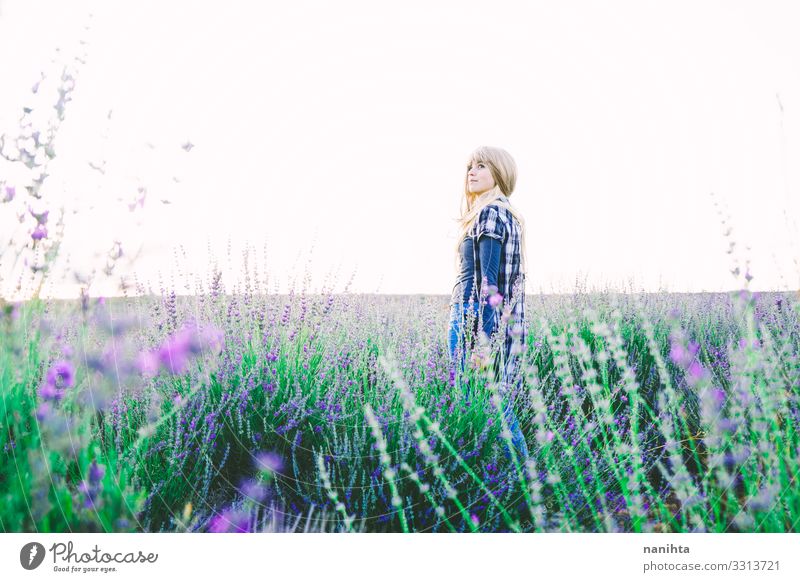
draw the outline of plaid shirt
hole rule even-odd
[[[521,248],[519,223],[510,212],[499,206],[491,204],[482,209],[468,233],[474,239],[476,247],[478,239],[483,235],[499,240],[502,244],[496,291],[503,296],[502,306],[498,304],[495,321],[499,323],[497,328],[505,331],[505,355],[509,355],[513,337],[509,333],[517,323],[523,328],[519,339],[524,347],[526,338],[524,298],[524,275],[521,268]],[[500,323],[500,316],[510,304],[511,314],[507,331]],[[451,303],[462,303],[461,285],[457,284],[451,299]],[[476,262],[478,285],[481,285],[480,265]],[[508,202],[504,195],[501,199]],[[482,304],[487,300],[483,299]]]

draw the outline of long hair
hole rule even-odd
[[[456,262],[461,243],[473,225],[482,210],[486,207],[493,204],[505,209],[517,220],[520,229],[521,271],[526,273],[526,265],[525,223],[520,213],[501,197],[510,198],[516,184],[517,176],[517,167],[515,161],[508,152],[500,148],[488,146],[481,146],[474,150],[467,161],[467,167],[464,178],[464,195],[461,200],[459,224],[459,233],[456,246]],[[480,195],[469,191],[468,172],[471,162],[482,162],[487,164],[496,186]]]

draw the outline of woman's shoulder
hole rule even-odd
[[[481,211],[479,219],[485,221],[499,221],[508,226],[516,223],[516,220],[512,213],[504,206],[496,203],[492,203],[488,205]]]
[[[506,212],[504,208],[500,205],[496,203],[492,203],[485,205],[481,210],[479,214],[479,218],[493,218],[498,217],[503,218],[503,216]]]
[[[474,223],[473,230],[473,236],[477,238],[483,235],[487,235],[500,240],[504,240],[509,226],[509,223],[504,211],[499,205],[493,204],[487,204],[479,213]]]

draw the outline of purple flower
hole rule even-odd
[[[29,212],[36,220],[38,226],[46,225],[49,213],[49,209],[41,213],[35,213],[29,206]]]
[[[670,354],[670,358],[674,363],[679,364],[683,362],[686,356],[685,355],[686,353],[683,346],[678,342],[673,341],[671,344]]]
[[[267,489],[255,480],[249,480],[244,482],[240,490],[247,500],[251,500],[257,502],[263,502],[267,495]]]
[[[105,473],[105,467],[102,465],[98,465],[96,461],[93,461],[89,468],[89,483],[95,485],[99,483],[102,479]]]
[[[31,232],[31,238],[34,240],[40,240],[47,237],[47,228],[41,225],[37,225],[35,229]]]
[[[55,402],[59,401],[63,398],[64,394],[64,390],[58,389],[54,386],[48,383],[44,383],[39,389],[38,393],[41,398],[46,401],[51,401]]]
[[[766,511],[773,507],[776,500],[776,496],[780,493],[780,488],[777,486],[768,486],[759,491],[757,495],[751,498],[748,502],[748,507],[753,511]]]
[[[49,370],[46,376],[44,384],[40,387],[39,392],[40,396],[46,400],[58,401],[62,398],[66,389],[74,385],[74,369],[71,363],[67,361],[57,361]]]
[[[283,460],[277,453],[271,452],[261,452],[255,456],[257,466],[261,471],[265,471],[271,473],[280,473],[283,468]]]
[[[708,377],[708,373],[699,362],[693,361],[689,366],[687,373],[688,373],[687,380],[690,385],[694,385],[700,381]]]
[[[249,531],[249,517],[247,513],[230,509],[226,509],[221,513],[216,515],[211,521],[209,525],[209,532],[216,533],[245,533]]]
[[[701,395],[702,402],[701,413],[707,422],[712,422],[716,423],[721,413],[726,400],[726,394],[722,389],[708,387]]]
[[[139,354],[136,361],[136,364],[141,373],[147,376],[154,376],[157,374],[159,366],[159,361],[158,357],[155,353],[148,351],[144,351]]]
[[[691,341],[685,347],[680,337],[672,337],[670,353],[670,357],[673,362],[683,367],[689,365],[695,357],[698,352],[700,347],[698,343]]]
[[[77,488],[79,492],[85,496],[84,507],[91,507],[93,502],[94,493],[92,489],[85,481],[81,481]]]
[[[724,418],[719,421],[719,430],[723,432],[731,433],[735,433],[744,422],[740,419],[730,418]]]
[[[156,353],[160,365],[164,367],[173,374],[181,374],[185,372],[188,363],[189,347],[190,338],[184,333],[180,332],[170,337],[166,342],[159,347]]]
[[[44,401],[38,408],[36,412],[36,416],[39,421],[44,421],[52,416],[52,406],[49,401]]]
[[[185,372],[188,364],[188,356],[197,355],[207,350],[218,354],[224,341],[224,333],[215,327],[209,326],[197,328],[191,325],[187,325],[167,339],[157,351],[158,359],[161,365],[168,369],[172,374],[179,374]]]
[[[224,333],[219,329],[209,326],[197,328],[193,325],[188,325],[170,336],[156,349],[140,353],[137,359],[137,367],[144,374],[150,376],[156,375],[161,367],[166,368],[171,374],[183,374],[188,367],[189,358],[208,350],[218,353],[224,343]]]
[[[743,338],[741,338],[738,343],[740,350],[744,350],[748,347],[748,343],[747,339]],[[757,339],[753,339],[752,344],[751,343],[752,348],[756,349],[760,347],[760,341]]]
[[[692,353],[679,341],[672,341],[670,352],[670,357],[673,362],[681,366],[687,366],[692,360]]]
[[[2,201],[3,203],[10,202],[14,199],[16,193],[15,188],[14,186],[6,186],[5,191],[6,192],[4,197]]]
[[[488,302],[491,307],[496,307],[502,303],[503,299],[503,295],[499,293],[494,293],[489,297]]]
[[[217,354],[222,348],[224,344],[224,332],[213,326],[204,326],[197,329],[190,327],[185,328],[190,334],[189,350],[193,354],[199,354],[204,351],[210,351]]]

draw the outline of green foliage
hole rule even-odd
[[[416,298],[365,300],[343,295],[335,309],[324,309],[324,297],[217,297],[202,308],[170,298],[165,301],[172,323],[157,331],[148,326],[136,336],[139,350],[153,349],[191,315],[203,321],[223,322],[226,346],[218,358],[194,359],[185,373],[140,377],[141,390],[121,392],[110,407],[94,410],[78,397],[91,378],[85,366],[77,365],[75,393],[56,404],[48,424],[36,419],[43,399],[36,393],[55,357],[40,323],[56,313],[40,303],[23,306],[15,320],[6,312],[1,361],[3,412],[0,526],[6,531],[184,531],[220,527],[220,515],[253,523],[268,510],[307,516],[309,507],[323,508],[327,529],[349,531],[795,531],[800,509],[796,485],[798,466],[798,304],[744,293],[730,296],[601,296],[541,299],[527,307],[529,330],[523,357],[523,390],[513,395],[498,392],[490,366],[452,377],[444,340],[446,309],[438,319],[411,317],[430,306]],[[507,452],[500,403],[511,397],[532,455],[528,460]],[[261,453],[274,454],[284,465],[265,481],[254,459]],[[100,483],[87,492],[86,484],[93,465],[105,467]],[[87,327],[80,340],[89,344],[100,337]]]
[[[136,531],[136,515],[144,500],[143,495],[131,486],[132,471],[114,453],[100,446],[96,437],[96,425],[91,413],[65,402],[46,413],[37,394],[44,368],[34,323],[42,316],[43,306],[39,301],[20,307],[12,322],[11,311],[7,311],[0,360],[0,383],[2,387],[0,445],[0,529],[4,532],[112,532]],[[101,467],[102,476],[89,486],[92,463]]]

